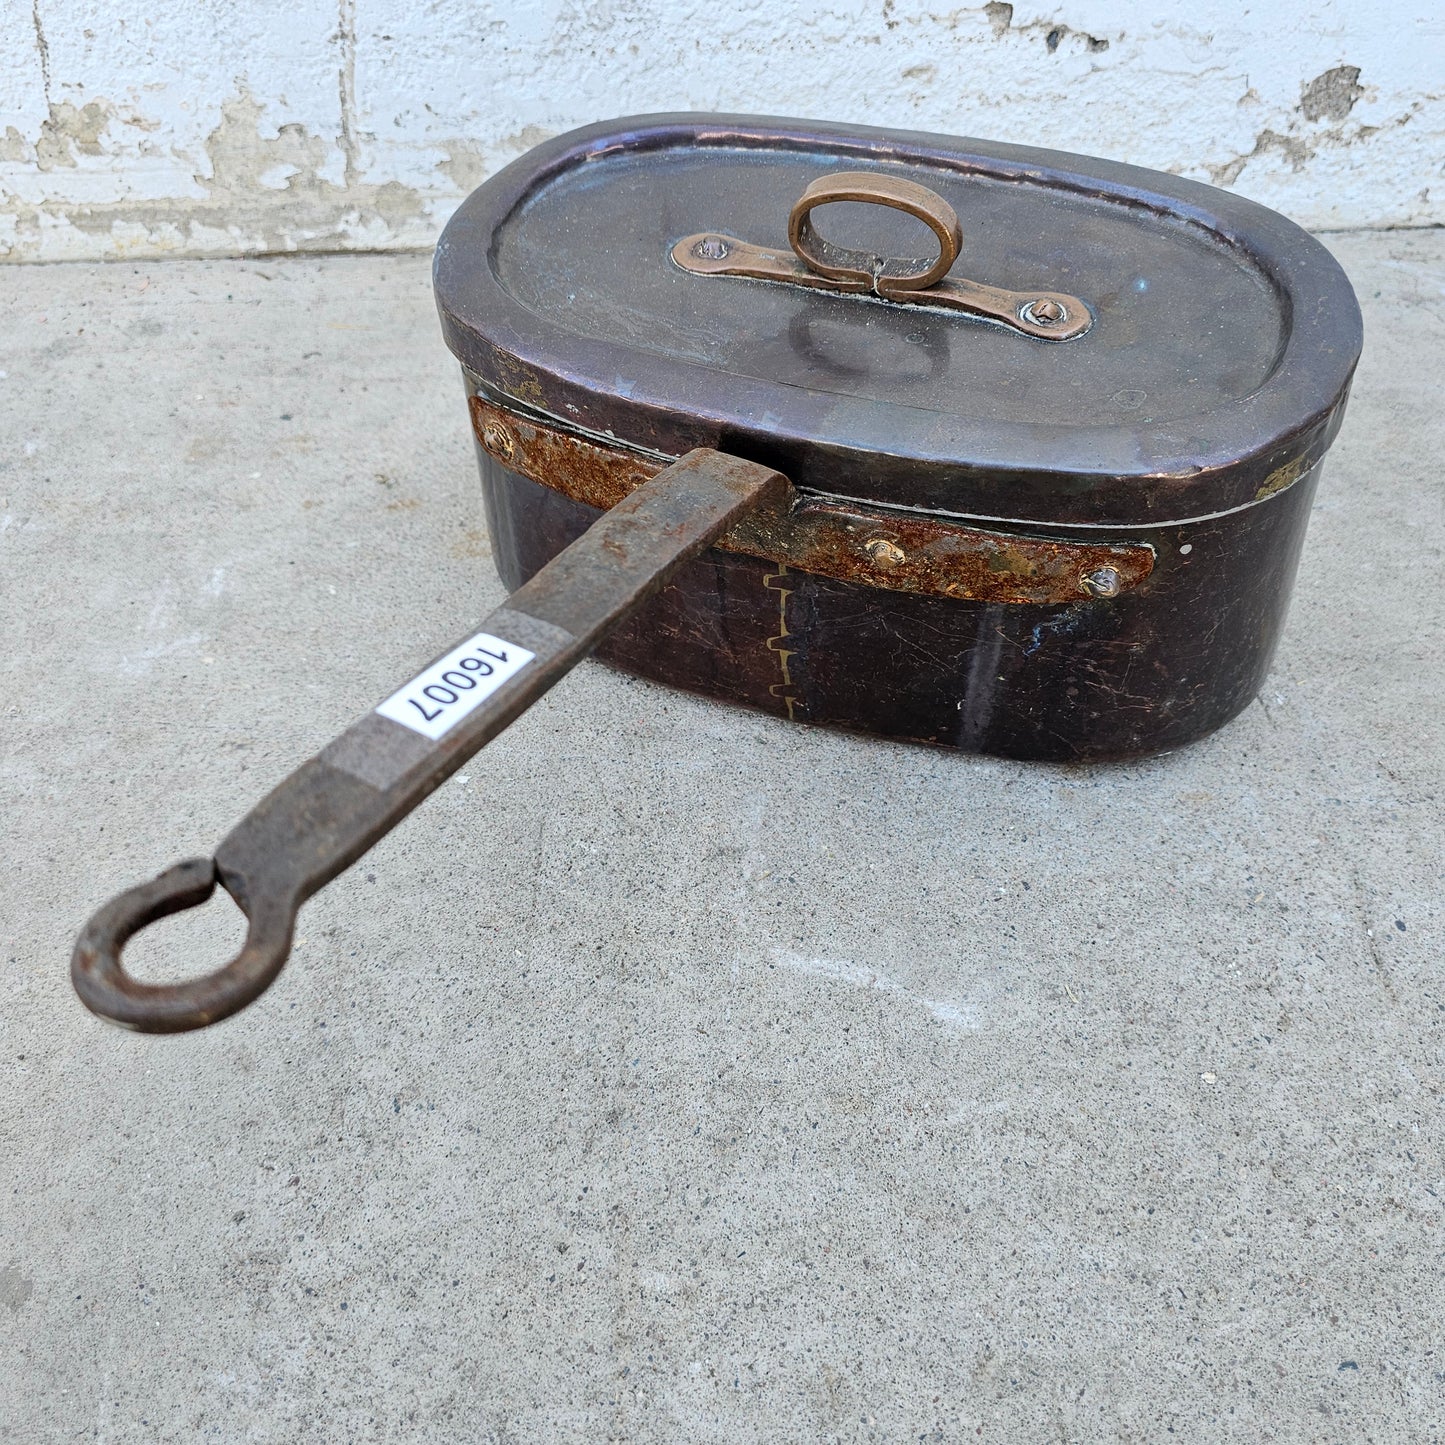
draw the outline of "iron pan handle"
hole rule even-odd
[[[290,952],[297,913],[304,901],[352,864],[474,754],[538,699],[667,582],[677,569],[764,502],[785,506],[791,485],[775,470],[701,448],[680,459],[619,502],[464,638],[288,777],[223,840],[212,858],[184,861],[109,901],[91,917],[73,950],[71,973],[75,989],[89,1010],[119,1025],[146,1032],[182,1032],[215,1023],[253,1002],[277,977]],[[130,937],[161,918],[208,902],[220,881],[248,919],[247,941],[234,959],[213,971],[179,983],[145,984],[126,972],[121,954]]]

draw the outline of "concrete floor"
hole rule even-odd
[[[73,935],[99,901],[177,858],[207,853],[260,794],[497,602],[457,378],[437,335],[424,256],[0,269],[0,621],[3,625],[3,1185],[0,1195],[0,1439],[18,1441],[1428,1441],[1445,1438],[1442,831],[1445,235],[1423,232],[1330,237],[1361,293],[1369,340],[1350,414],[1324,480],[1284,646],[1261,701],[1217,737],[1169,757],[1107,769],[1025,766],[794,728],[585,666],[305,911],[292,964],[259,1005],[215,1030],[167,1039],[125,1035],[84,1012],[66,979]],[[145,934],[133,953],[150,978],[209,967],[239,940],[238,914],[221,901]]]

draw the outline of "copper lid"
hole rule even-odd
[[[480,389],[505,403],[666,457],[712,445],[784,470],[803,491],[968,517],[1120,526],[1180,521],[1248,506],[1288,486],[1322,455],[1336,430],[1361,344],[1361,318],[1348,279],[1321,244],[1275,212],[1204,184],[1106,161],[1000,144],[791,120],[682,114],[615,121],[572,132],[534,149],[472,193],[447,226],[435,255],[435,286],[447,342]],[[940,261],[961,238],[958,258],[939,282]]]

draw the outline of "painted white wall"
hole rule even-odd
[[[0,0],[0,257],[25,260],[428,245],[462,194],[538,139],[595,119],[644,111],[710,109],[828,118],[1033,143],[1123,159],[1231,186],[1319,229],[1445,224],[1445,6],[1438,0],[1192,0],[1067,0],[1061,7],[997,3],[951,8],[941,0],[308,0]]]

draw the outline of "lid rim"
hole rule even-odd
[[[1248,502],[1264,479],[1301,458],[1322,455],[1338,424],[1362,341],[1358,307],[1344,272],[1320,243],[1278,213],[1204,184],[1112,162],[1018,147],[812,122],[753,117],[671,115],[630,118],[587,127],[545,143],[487,181],[458,209],[437,247],[434,276],[445,341],[464,366],[495,391],[638,445],[674,455],[696,444],[724,445],[787,467],[800,487],[818,470],[859,474],[846,494],[892,506],[971,511],[1008,495],[1007,515],[1018,521],[1138,524],[1233,509]],[[907,406],[885,399],[836,396],[649,353],[627,352],[628,379],[619,375],[617,344],[583,337],[528,309],[503,287],[493,267],[494,237],[526,196],[570,168],[618,150],[651,151],[681,145],[853,151],[877,163],[918,163],[1092,193],[1204,228],[1254,261],[1287,304],[1284,343],[1271,373],[1250,396],[1160,423],[1095,426],[957,418],[954,434],[920,438],[915,425],[907,456],[889,456]],[[849,444],[818,440],[832,411],[847,407]]]
[[[1292,466],[1289,480],[1234,505],[1202,513],[1160,516],[1145,521],[1093,520],[1064,515],[1045,517],[971,511],[948,505],[922,505],[849,494],[816,484],[796,486],[799,493],[827,501],[905,515],[947,519],[971,525],[1018,526],[1073,530],[1149,531],[1189,526],[1239,514],[1271,502],[1305,480],[1323,459],[1334,432],[1311,456],[1307,450],[1294,459],[1308,458],[1307,464]],[[464,368],[470,390],[498,408],[515,414],[518,418],[552,427],[596,444],[613,447],[662,463],[676,460],[679,454],[659,451],[610,432],[593,431],[536,406],[523,403],[491,386]]]

